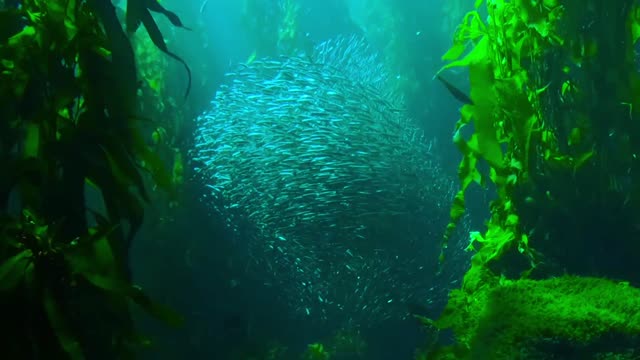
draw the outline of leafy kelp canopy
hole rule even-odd
[[[475,253],[461,289],[452,292],[447,310],[437,322],[421,319],[427,324],[455,330],[457,344],[446,348],[434,348],[420,355],[429,358],[545,358],[554,351],[547,343],[568,344],[590,350],[584,354],[612,354],[618,358],[632,358],[638,345],[632,336],[640,331],[627,315],[637,291],[633,288],[640,280],[632,265],[636,262],[640,198],[637,155],[640,150],[640,133],[637,122],[640,91],[634,48],[640,35],[640,9],[631,0],[554,0],[534,1],[476,0],[476,10],[468,13],[455,33],[453,46],[442,58],[448,62],[439,74],[453,67],[468,67],[471,87],[470,100],[461,109],[461,117],[456,126],[454,141],[464,156],[458,169],[462,187],[455,198],[443,247],[465,210],[465,191],[473,183],[496,186],[497,197],[491,204],[491,215],[485,232],[471,232],[469,250]],[[593,301],[599,294],[611,293],[618,283],[598,278],[626,279],[624,290],[604,301]],[[484,4],[488,15],[484,21],[480,14]],[[566,273],[585,277],[555,277]],[[545,322],[537,314],[544,314]]]
[[[41,358],[103,359],[126,358],[133,355],[132,345],[147,344],[133,329],[128,304],[133,301],[152,314],[173,325],[181,324],[181,317],[150,300],[141,289],[131,283],[128,267],[128,249],[143,220],[145,202],[150,200],[146,184],[151,182],[168,192],[173,192],[172,181],[162,162],[149,146],[141,131],[142,123],[136,112],[138,104],[135,59],[127,34],[120,24],[111,1],[26,0],[7,1],[0,13],[0,165],[3,174],[0,178],[0,301],[4,331],[12,336],[4,336],[1,349],[3,358]],[[155,45],[171,56],[149,11],[161,12],[175,25],[182,26],[178,17],[151,0],[128,0],[127,5],[127,27],[131,32],[143,23]]]

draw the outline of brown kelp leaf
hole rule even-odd
[[[31,250],[26,249],[8,259],[0,266],[0,291],[9,291],[16,287],[24,278],[26,268],[30,261],[32,254]]]
[[[112,172],[122,186],[129,185],[134,186],[140,195],[145,201],[149,201],[149,198],[145,188],[143,179],[131,156],[127,152],[125,148],[121,145],[113,143],[108,149],[101,146],[110,165]]]
[[[152,41],[156,47],[169,56],[173,58],[183,64],[187,72],[188,78],[188,83],[185,95],[185,99],[189,95],[191,87],[192,78],[190,69],[184,60],[170,51],[168,49],[165,42],[162,34],[149,11],[145,9],[142,14],[141,20],[145,27]]]
[[[181,27],[188,30],[192,30],[184,25],[178,16],[174,13],[165,9],[158,1],[154,0],[148,0],[147,8],[154,12],[161,13],[166,16],[169,21],[176,27]]]
[[[145,0],[128,0],[127,3],[125,24],[126,22],[126,30],[130,33],[134,33],[139,27],[141,23],[142,13],[146,10],[145,5]]]
[[[74,246],[70,248],[65,255],[68,262],[71,266],[73,272],[84,273],[88,271],[108,275],[112,275],[117,274],[118,270],[117,264],[114,257],[108,237],[118,226],[112,224],[111,226],[95,228],[90,229],[90,234],[78,240]]]
[[[89,282],[101,289],[112,292],[121,296],[127,297],[144,309],[149,314],[171,326],[178,327],[183,325],[184,321],[183,317],[167,307],[154,302],[138,287],[132,285],[115,277],[109,277],[87,271],[82,274]]]
[[[168,171],[166,165],[161,158],[158,153],[154,152],[145,142],[140,133],[136,133],[132,138],[132,142],[134,145],[136,153],[142,163],[142,167],[149,172],[153,179],[155,184],[162,189],[170,193],[176,192],[173,185],[171,176]]]
[[[450,82],[438,74],[436,77],[440,82],[444,84],[447,89],[456,99],[464,104],[468,104],[473,105],[473,102],[471,98],[458,88]]]
[[[123,122],[127,117],[134,113],[137,87],[135,58],[132,46],[118,19],[114,6],[108,1],[89,0],[88,3],[99,18],[107,36],[111,57],[110,61],[92,49],[80,49],[81,67],[87,71],[87,77],[90,93],[85,95],[85,99],[90,102],[91,93],[107,103],[109,116],[104,116],[108,122],[115,120]],[[139,1],[132,0],[127,2],[129,6],[135,6]],[[88,103],[88,107],[93,107]]]
[[[72,332],[65,320],[66,316],[62,314],[60,309],[49,288],[45,288],[43,296],[43,303],[50,325],[54,332],[60,344],[71,360],[81,360],[85,359],[80,344],[72,333]]]
[[[129,227],[126,242],[118,245],[117,253],[121,255],[128,247],[132,238],[134,237],[142,222],[144,210],[141,197],[132,192],[129,187],[134,184],[119,167],[115,160],[109,158],[103,148],[97,151],[89,154],[87,161],[88,165],[85,182],[88,181],[96,186],[102,193],[102,195],[109,219],[126,219],[130,226]],[[140,175],[136,167],[136,174]],[[104,166],[105,163],[112,166]]]

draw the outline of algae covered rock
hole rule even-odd
[[[454,290],[450,295],[450,300],[442,316],[434,323],[439,329],[453,329],[457,345],[432,350],[430,358],[447,359],[575,359],[638,359],[640,355],[636,349],[640,347],[640,290],[626,283],[599,278],[564,276],[542,280],[499,280],[495,285],[485,286],[470,292],[464,289]]]

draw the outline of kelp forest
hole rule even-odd
[[[455,331],[455,345],[438,348],[422,358],[525,359],[633,359],[639,357],[637,337],[640,326],[636,264],[638,225],[638,115],[639,83],[636,45],[638,38],[639,5],[632,1],[548,1],[476,1],[476,11],[469,12],[456,32],[452,48],[442,58],[448,62],[441,71],[456,67],[468,67],[471,87],[470,103],[463,105],[453,140],[464,155],[459,167],[461,186],[452,208],[449,232],[465,210],[465,189],[474,183],[497,189],[486,231],[470,233],[471,266],[460,289],[451,291],[446,311],[434,322],[423,318],[426,325]],[[479,12],[486,9],[488,15],[484,21]]]
[[[0,283],[3,325],[7,334],[2,343],[4,358],[19,359],[121,359],[133,356],[135,348],[149,341],[134,330],[129,308],[132,302],[172,325],[180,326],[181,316],[148,298],[142,289],[131,282],[128,259],[129,248],[142,222],[146,204],[155,196],[149,193],[152,187],[171,197],[176,191],[170,171],[160,153],[152,148],[153,121],[140,116],[136,67],[133,49],[127,33],[143,25],[158,48],[169,52],[150,12],[161,12],[181,27],[179,18],[154,1],[129,1],[124,28],[111,1],[36,1],[8,1],[0,14],[1,102],[0,156],[3,170],[0,200],[2,206]]]
[[[455,0],[444,7],[456,24],[446,36],[449,49],[423,69],[399,57],[408,47],[399,35],[386,43],[386,61],[409,75],[394,77],[413,110],[427,104],[422,83],[435,84],[444,97],[457,99],[459,119],[447,119],[447,143],[456,149],[457,183],[446,207],[449,218],[432,242],[436,245],[434,274],[452,263],[455,233],[464,230],[464,253],[471,257],[462,270],[463,277],[446,294],[441,310],[418,311],[412,303],[406,321],[419,327],[420,342],[410,350],[415,359],[640,359],[640,273],[637,268],[640,247],[640,179],[640,3],[632,0]],[[198,65],[172,48],[176,29],[186,38],[198,36],[195,25],[182,21],[181,9],[167,1],[57,0],[0,0],[0,317],[3,330],[0,352],[2,359],[147,359],[149,350],[163,343],[205,347],[207,339],[178,344],[160,336],[149,336],[138,324],[138,317],[154,319],[163,334],[190,333],[189,307],[171,305],[170,296],[156,298],[134,280],[131,253],[144,222],[163,219],[177,209],[187,209],[185,190],[195,171],[189,164],[183,139],[194,129],[189,123],[200,109],[190,99],[208,85],[194,74]],[[379,359],[364,350],[365,328],[350,320],[348,332],[340,330],[332,343],[326,337],[307,342],[293,355],[270,341],[258,351],[242,351],[222,356],[215,348],[204,358],[237,359]],[[284,1],[290,10],[281,20],[275,47],[292,54],[304,32],[296,30],[295,1]],[[482,203],[471,192],[487,195],[488,216],[470,230],[463,225],[471,209]],[[377,31],[363,31],[372,37],[392,36],[394,23],[388,21]],[[280,318],[270,326],[287,328],[286,316],[270,308],[257,310]],[[224,320],[226,334],[251,326]],[[196,235],[185,233],[171,242],[193,244]],[[303,305],[299,310],[307,322],[319,315]],[[258,48],[242,65],[251,67],[264,49]],[[203,1],[193,3],[202,16],[212,4]],[[314,294],[313,300],[325,305],[328,294]],[[389,296],[379,301],[380,306],[401,302]],[[467,86],[458,87],[446,79],[461,78]],[[229,288],[244,287],[242,280],[231,279]],[[144,256],[162,258],[153,247]],[[355,260],[351,247],[340,252]],[[306,261],[305,255],[294,256],[296,264]],[[259,285],[271,289],[270,281],[258,280]],[[337,341],[352,350],[338,351]],[[355,272],[351,264],[340,271]],[[245,8],[260,2],[246,0]],[[239,265],[246,273],[251,263]],[[265,18],[250,17],[254,24]]]

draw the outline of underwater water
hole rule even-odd
[[[408,359],[430,336],[412,315],[437,316],[446,302],[449,289],[458,286],[469,258],[463,251],[471,219],[467,218],[447,251],[448,262],[437,274],[442,234],[448,220],[450,204],[457,189],[455,149],[448,145],[452,120],[459,105],[432,80],[447,39],[456,22],[442,17],[442,4],[419,5],[415,2],[380,1],[210,0],[191,3],[166,1],[165,6],[178,10],[183,22],[199,24],[193,32],[174,30],[176,41],[168,43],[193,68],[192,123],[183,143],[188,152],[188,203],[182,203],[161,237],[163,244],[152,253],[172,263],[158,274],[146,256],[147,241],[141,240],[134,245],[134,272],[137,280],[186,315],[187,327],[179,333],[160,332],[162,352],[154,352],[149,358],[298,359],[310,343],[323,343],[337,359]],[[185,83],[180,67],[166,77],[176,87]],[[143,228],[140,238],[155,237],[153,229]]]
[[[0,0],[0,313],[5,334],[0,342],[1,359],[220,359],[224,360],[549,359],[640,359],[640,276],[637,270],[640,229],[640,71],[640,3],[636,0],[186,0]]]

